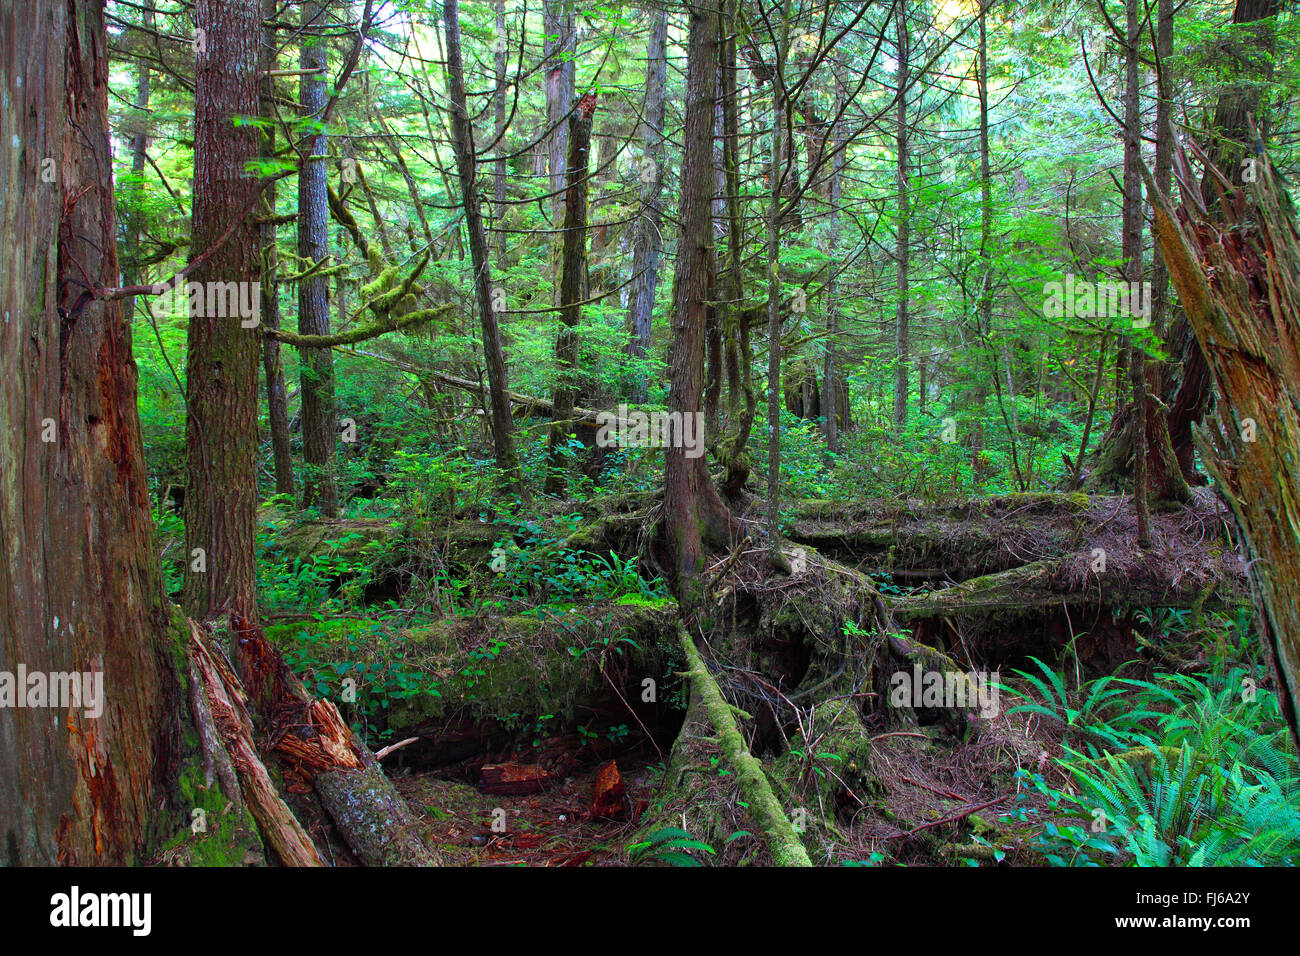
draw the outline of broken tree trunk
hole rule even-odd
[[[200,713],[211,716],[213,732],[209,728],[202,732],[205,755],[222,768],[230,766],[239,786],[228,791],[232,801],[241,795],[251,812],[263,837],[285,866],[324,866],[323,862],[313,842],[277,791],[253,741],[253,725],[239,681],[218,654],[211,653],[201,627],[190,619],[189,656],[192,674],[199,680],[207,699],[200,702]]]
[[[213,647],[199,626],[191,622],[190,657],[206,688],[213,718],[239,779],[240,789],[261,831],[286,865],[323,865],[317,849],[276,790],[253,743],[253,713],[266,725],[260,729],[271,742],[266,752],[284,761],[287,771],[311,782],[321,803],[351,851],[365,865],[439,865],[438,857],[420,838],[408,808],[379,769],[374,756],[356,739],[332,703],[310,697],[257,627],[234,615],[230,621],[234,647],[234,668]]]
[[[1300,235],[1290,197],[1265,158],[1260,156],[1225,178],[1206,160],[1207,176],[1214,172],[1226,191],[1217,219],[1185,203],[1177,214],[1146,172],[1159,245],[1220,396],[1214,413],[1197,435],[1202,456],[1218,481],[1243,533],[1262,631],[1278,672],[1287,719],[1298,741],[1297,696],[1300,691],[1300,603],[1294,599],[1295,582],[1300,579],[1300,492],[1295,464],[1300,454],[1300,311]]]

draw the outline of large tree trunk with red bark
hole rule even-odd
[[[159,803],[181,748],[177,714],[182,701],[152,527],[138,416],[130,330],[119,301],[98,300],[87,286],[116,287],[118,267],[107,118],[108,65],[102,1],[31,0],[0,7],[0,87],[9,93],[0,106],[0,235],[8,252],[0,301],[0,538],[6,543],[0,562],[0,666],[8,672],[85,674],[103,694],[78,706],[0,706],[0,860],[13,865],[144,863],[152,828],[167,818]],[[44,160],[56,163],[56,182],[41,181]],[[15,691],[28,704],[26,686]]]
[[[254,744],[253,715],[263,715],[276,756],[311,781],[342,839],[363,864],[438,862],[375,761],[328,702],[311,699],[247,617],[234,613],[236,659],[250,683],[247,691],[205,629],[174,614],[166,604],[147,491],[130,329],[121,309],[107,111],[107,45],[103,0],[38,0],[0,13],[0,87],[21,92],[0,104],[5,195],[17,198],[0,209],[0,238],[19,251],[0,293],[0,437],[0,532],[7,543],[0,571],[0,860],[11,865],[153,864],[166,843],[166,859],[182,859],[211,832],[224,861],[237,864],[262,856],[253,823],[284,864],[320,865],[321,856],[274,786]],[[198,828],[175,840],[206,812],[223,815],[233,807],[238,813],[219,828]],[[55,182],[42,180],[47,158],[58,164]],[[256,334],[248,331],[252,369],[256,369]],[[213,24],[213,10],[200,5],[200,23]],[[255,400],[255,373],[247,392]]]

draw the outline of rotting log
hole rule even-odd
[[[678,637],[689,667],[684,676],[690,677],[705,712],[718,733],[721,748],[735,772],[738,784],[749,805],[748,813],[761,831],[777,866],[812,866],[811,862],[793,826],[773,791],[760,762],[750,753],[738,728],[730,706],[723,697],[689,634],[679,624]]]
[[[276,791],[252,742],[254,713],[265,726],[259,727],[270,742],[264,753],[282,761],[290,772],[312,782],[320,802],[351,851],[364,865],[439,865],[437,854],[421,840],[412,815],[364,744],[356,738],[331,702],[312,698],[256,626],[233,614],[230,621],[234,667],[210,647],[201,628],[192,624],[190,651],[204,673],[216,725],[221,728],[240,779],[242,792],[269,843],[287,864],[322,865],[314,845]]]
[[[366,866],[429,866],[437,863],[418,828],[418,822],[405,802],[385,776],[377,761],[370,757],[359,772],[328,771],[317,774],[313,780],[315,790],[346,843]]]
[[[221,659],[210,651],[203,630],[191,620],[188,654],[193,672],[200,681],[226,761],[216,758],[219,766],[228,760],[238,781],[238,789],[230,791],[231,800],[239,793],[250,810],[263,837],[285,866],[324,866],[323,861],[313,842],[277,791],[253,741],[253,723],[247,707],[247,701],[238,680]],[[205,740],[205,746],[213,746],[217,741]],[[218,752],[214,745],[209,754]]]
[[[1139,549],[1131,497],[1075,494],[1017,494],[928,506],[915,502],[853,500],[842,502],[808,501],[791,503],[790,540],[856,566],[859,570],[899,575],[902,580],[931,578],[959,581],[1027,567],[1042,562],[1092,563],[1103,550],[1114,582],[1121,586],[1132,573],[1148,581],[1147,591],[1167,585],[1176,607],[1186,579],[1221,579],[1234,587],[1240,572],[1229,534],[1229,513],[1210,491],[1198,489],[1188,504],[1163,508],[1151,515],[1152,548]],[[1075,574],[1073,584],[1082,587],[1088,580]]]

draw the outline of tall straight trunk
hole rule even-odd
[[[831,280],[828,291],[827,330],[824,358],[821,409],[824,416],[824,432],[828,455],[836,455],[839,450],[839,438],[836,379],[837,375],[836,351],[839,332],[838,276]],[[834,122],[829,137],[834,153],[832,159],[828,190],[830,205],[830,231],[828,239],[829,252],[833,261],[838,257],[840,232],[840,206],[842,198],[842,179],[844,166],[843,133],[839,117],[844,107],[844,87],[838,76],[835,81]]]
[[[29,706],[0,706],[0,861],[9,866],[147,864],[152,837],[181,819],[169,786],[182,741],[175,716],[182,698],[151,517],[139,419],[130,327],[119,302],[93,299],[86,283],[111,289],[118,281],[108,104],[108,43],[101,0],[30,0],[0,6],[6,96],[0,98],[0,228],[6,256],[0,295],[0,466],[0,667],[34,674],[71,673],[103,684],[97,701],[77,706],[34,707],[25,685],[16,690]],[[44,157],[58,157],[58,180],[49,184],[40,179]]]
[[[497,318],[492,300],[490,266],[476,178],[477,168],[473,132],[466,104],[458,0],[443,0],[443,15],[447,41],[446,62],[448,93],[451,104],[451,130],[471,257],[488,380],[488,401],[497,465],[512,486],[521,493],[525,491],[511,430],[512,421],[507,394],[508,385]]]
[[[574,0],[543,0],[543,21],[545,37],[543,44],[546,74],[545,85],[549,134],[547,148],[552,221],[558,225],[562,220],[562,207],[565,184],[565,163],[568,152],[568,126],[566,115],[574,102],[575,92],[574,33]],[[562,248],[562,236],[557,236],[552,244],[552,274],[558,277],[559,259]],[[559,305],[559,279],[554,284],[555,305]]]
[[[325,518],[338,517],[338,496],[336,478],[336,430],[332,349],[300,349],[301,387],[301,410],[304,462],[303,507],[316,507]],[[325,262],[329,254],[328,239],[327,133],[322,127],[315,135],[301,138],[298,200],[298,252],[303,269]],[[327,101],[327,49],[323,34],[329,0],[313,0],[303,5],[300,70],[320,71],[301,75],[299,116],[305,121],[320,123]],[[328,335],[330,331],[329,277],[318,273],[298,281],[298,332],[307,335]]]
[[[991,243],[993,206],[992,201],[989,122],[987,35],[987,14],[992,0],[982,0],[978,25],[978,51],[976,76],[979,110],[980,188],[980,240],[979,255],[981,262],[980,290],[976,305],[974,338],[980,355],[991,355],[990,344],[993,297],[993,276]],[[973,391],[974,412],[971,435],[972,472],[977,488],[982,478],[981,456],[984,442],[983,425],[983,410],[987,395],[984,376],[980,376]]]
[[[124,221],[124,252],[126,261],[122,269],[123,285],[134,285],[142,282],[143,266],[139,263],[143,194],[143,179],[149,132],[148,108],[151,86],[151,70],[142,58],[138,65],[137,87],[132,120],[137,125],[131,136],[131,171],[132,177],[131,198]],[[123,314],[127,322],[133,322],[135,300],[134,296],[123,299]],[[146,31],[154,30],[154,10],[146,9],[142,12],[143,24]]]
[[[201,620],[228,610],[255,620],[255,555],[258,332],[235,317],[191,313],[187,337],[187,480],[184,504],[186,531],[185,607],[190,615]],[[204,253],[234,223],[238,223],[229,239],[191,274],[190,281],[210,290],[234,282],[251,297],[260,279],[259,230],[250,214],[258,184],[246,171],[258,154],[257,127],[235,119],[257,115],[259,46],[261,35],[261,0],[197,0],[196,22],[207,40],[197,56],[192,253]]]
[[[773,115],[770,180],[770,194],[768,202],[766,248],[768,287],[767,303],[768,335],[768,422],[767,529],[769,556],[774,566],[783,567],[787,565],[780,549],[779,508],[781,445],[780,441],[781,375],[781,281],[779,259],[783,182],[789,164],[784,153],[787,145],[785,88],[782,71],[789,42],[788,4],[783,4],[776,42],[776,69],[772,79]]]
[[[296,493],[289,431],[288,402],[280,342],[267,335],[262,341],[262,360],[267,392],[268,419],[271,438],[276,493],[292,496]],[[263,325],[273,330],[280,328],[278,289],[278,246],[277,225],[272,221],[262,222],[260,239],[263,255]],[[275,151],[276,135],[274,123],[274,77],[262,76],[260,89],[261,151],[263,158],[268,161]],[[274,70],[278,46],[277,29],[273,24],[280,0],[263,0],[264,31],[261,51],[263,70]],[[276,185],[266,187],[261,212],[263,218],[269,220],[276,214]]]
[[[706,323],[706,373],[704,389],[705,432],[715,437],[721,433],[721,401],[726,362],[724,339],[723,319],[717,304],[719,297],[716,286],[710,289],[710,303]],[[727,225],[725,186],[725,143],[716,135],[725,125],[723,104],[720,96],[715,102],[713,157],[712,220],[710,234],[719,242]],[[718,63],[719,73],[717,89],[724,89],[722,48],[724,41],[720,1],[718,49]],[[717,281],[716,267],[711,279]]]
[[[678,251],[674,281],[669,406],[670,413],[701,420],[704,367],[704,339],[715,260],[711,231],[712,214],[713,146],[717,76],[717,8],[710,3],[690,3],[689,12],[684,143],[680,191]],[[673,558],[673,577],[681,607],[689,612],[698,606],[702,598],[701,573],[706,545],[722,547],[730,543],[735,523],[712,482],[704,455],[691,455],[680,441],[665,450],[665,524]]]
[[[1147,486],[1153,500],[1189,500],[1190,491],[1174,447],[1169,425],[1169,407],[1161,400],[1165,390],[1165,362],[1153,361],[1146,364],[1146,404],[1145,431],[1148,459],[1146,463]],[[1173,140],[1171,91],[1163,65],[1171,61],[1173,50],[1173,0],[1157,0],[1156,57],[1162,66],[1156,104],[1155,157],[1154,177],[1157,188],[1168,194],[1172,180],[1172,158]],[[1151,327],[1155,340],[1163,344],[1167,341],[1169,301],[1169,275],[1163,256],[1157,247],[1153,252],[1151,312]]]
[[[585,296],[587,224],[588,214],[588,174],[592,121],[591,114],[585,107],[569,116],[569,155],[565,201],[564,239],[561,275],[561,325],[555,345],[556,371],[552,416],[554,422],[549,435],[549,464],[545,486],[547,494],[558,495],[563,493],[565,484],[563,448],[574,434],[571,420],[578,393],[579,328],[582,312],[581,303]]]
[[[662,252],[662,202],[664,178],[664,141],[663,128],[665,113],[667,10],[662,5],[655,14],[647,49],[646,91],[643,103],[643,115],[639,129],[642,151],[639,179],[641,184],[641,209],[634,226],[632,274],[633,278],[629,297],[630,357],[643,360],[647,357],[651,339],[653,309]],[[633,401],[644,402],[649,397],[645,372],[638,372],[632,391]]]
[[[910,218],[909,176],[909,130],[907,124],[906,91],[909,78],[910,39],[907,21],[907,1],[898,0],[896,21],[898,61],[897,78],[896,130],[897,240],[895,256],[897,269],[896,289],[898,298],[895,332],[895,375],[893,416],[895,425],[901,427],[906,423],[909,386],[909,359],[910,341],[909,320]]]
[[[726,206],[728,219],[725,287],[727,300],[725,333],[727,340],[730,385],[728,435],[719,445],[719,459],[726,469],[724,491],[730,497],[740,493],[749,477],[752,466],[746,448],[757,411],[757,399],[753,384],[753,357],[749,323],[745,314],[744,271],[744,220],[742,216],[740,194],[740,106],[737,76],[736,29],[738,0],[725,0],[725,17],[720,26],[723,43],[722,93]]]
[[[495,26],[497,37],[497,45],[494,57],[494,67],[496,87],[494,97],[494,111],[496,150],[499,156],[504,155],[504,137],[506,126],[506,60],[507,52],[505,44],[506,27],[505,10],[505,0],[495,0]],[[506,162],[504,158],[497,158],[494,168],[494,220],[499,230],[502,225],[506,207]],[[496,235],[496,257],[498,269],[505,269],[506,243],[506,232],[498,231]]]
[[[1126,72],[1122,228],[1122,252],[1125,275],[1131,295],[1140,285],[1143,275],[1142,248],[1143,205],[1140,172],[1141,129],[1139,67],[1140,20],[1138,0],[1126,0]],[[1147,443],[1146,438],[1147,400],[1145,374],[1145,348],[1135,335],[1131,341],[1130,374],[1133,406],[1134,496],[1138,546],[1143,548],[1150,546],[1147,475]]]

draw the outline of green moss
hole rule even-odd
[[[613,602],[617,605],[630,606],[636,606],[648,608],[663,609],[675,607],[676,601],[670,597],[649,597],[638,594],[627,594],[620,597]]]
[[[205,778],[201,760],[195,758],[188,761],[178,781],[183,808],[189,811],[189,826],[169,842],[164,849],[163,857],[171,865],[206,866],[225,867],[264,864],[265,852],[254,821],[247,807],[238,807],[229,800],[216,779],[209,786]],[[200,820],[202,829],[195,833],[196,825]]]

